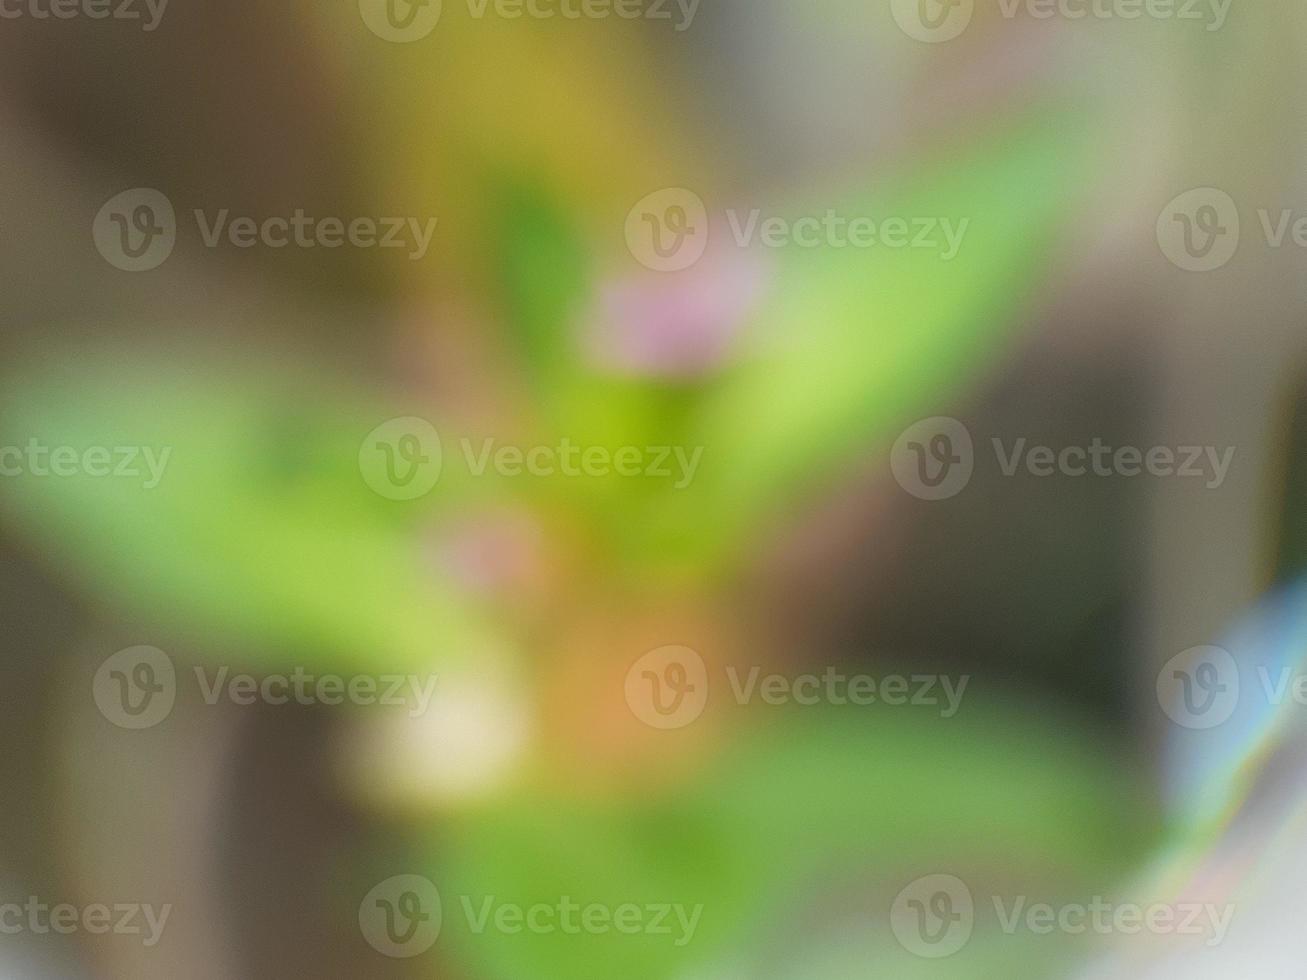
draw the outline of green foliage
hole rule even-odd
[[[5,445],[25,446],[30,438],[50,447],[143,447],[170,452],[164,477],[151,489],[142,478],[22,475],[4,480],[3,505],[43,552],[84,584],[98,601],[187,638],[231,661],[249,658],[271,670],[294,663],[335,667],[404,669],[467,655],[489,640],[475,607],[424,550],[424,527],[434,526],[431,510],[381,499],[364,484],[358,465],[359,445],[370,430],[393,412],[332,379],[307,375],[302,364],[282,373],[228,363],[155,359],[137,363],[93,362],[82,367],[28,365],[7,384],[3,415]],[[455,478],[442,482],[442,504],[456,508],[468,495]]]
[[[887,927],[889,906],[898,890],[919,876],[943,871],[959,875],[978,893],[1055,895],[1108,882],[1147,846],[1153,833],[1136,808],[1133,786],[1070,739],[1043,737],[969,704],[968,711],[947,721],[902,713],[789,717],[767,728],[739,731],[737,743],[695,779],[675,789],[652,789],[645,798],[580,797],[547,785],[487,810],[472,811],[442,828],[431,855],[431,875],[445,895],[443,944],[487,980],[619,976],[642,980],[689,976],[768,976],[813,980],[826,974],[799,969],[820,950],[846,941],[874,956],[848,977],[934,976],[972,978],[1043,975],[1030,964],[1069,955],[1063,941],[1050,936],[1032,948],[1019,938],[984,934],[993,910],[980,909],[978,936],[943,972],[922,974],[922,962],[898,946]],[[669,903],[705,907],[693,940],[678,947],[674,935],[576,935],[470,929],[463,899],[478,911],[486,897],[523,906],[557,903],[562,895],[584,904]],[[840,941],[809,932],[809,923],[834,920]]]

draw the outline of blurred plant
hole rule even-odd
[[[374,179],[379,190],[442,217],[447,275],[438,283],[400,282],[398,292],[443,311],[467,302],[509,353],[472,401],[436,391],[401,406],[326,363],[119,350],[108,356],[63,353],[10,368],[2,407],[5,437],[74,446],[173,446],[168,477],[155,489],[88,477],[7,479],[2,504],[54,563],[104,604],[229,664],[235,649],[256,669],[427,670],[524,689],[534,737],[498,780],[470,798],[421,800],[414,819],[430,842],[420,859],[451,894],[513,894],[524,904],[570,894],[613,903],[691,895],[714,911],[691,951],[623,935],[579,943],[551,934],[492,941],[449,924],[446,952],[472,975],[517,980],[571,976],[671,977],[712,970],[789,976],[981,977],[1038,973],[1045,959],[1077,954],[980,939],[948,963],[919,961],[895,945],[881,914],[841,918],[817,948],[795,923],[848,891],[880,912],[900,885],[945,859],[1021,890],[1110,884],[1151,840],[1151,818],[1129,782],[1074,737],[1024,722],[995,696],[945,727],[885,716],[856,720],[831,708],[801,721],[783,712],[766,724],[714,714],[684,733],[646,732],[622,707],[621,670],[649,647],[691,636],[714,664],[776,657],[722,597],[784,524],[903,426],[991,363],[1081,202],[1094,170],[1091,115],[1043,104],[991,120],[964,145],[905,160],[898,175],[835,195],[860,213],[967,215],[969,246],[949,263],[925,250],[782,249],[743,272],[730,261],[652,277],[619,251],[620,215],[692,154],[670,106],[626,67],[639,51],[619,39],[604,49],[521,28],[453,21],[435,56],[391,53],[356,89],[362,103],[383,106]],[[400,503],[373,495],[358,474],[358,445],[377,422],[403,413],[430,417],[447,440],[487,432],[542,444],[706,446],[701,478],[682,490],[641,480],[475,477],[451,470],[428,498]],[[473,575],[452,543],[486,525],[529,553],[504,580]],[[694,356],[618,365],[593,355],[642,330],[638,350],[685,340]],[[688,326],[675,315],[703,284],[739,300]],[[415,149],[394,138],[415,128],[414,102],[443,125]],[[684,180],[712,188],[713,164]],[[464,341],[451,329],[442,340],[456,358]],[[439,757],[450,745],[435,741],[416,752]],[[421,730],[398,728],[394,739],[422,739]]]

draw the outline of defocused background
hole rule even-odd
[[[701,0],[344,0],[315,4],[141,0],[0,0],[0,604],[0,977],[641,978],[1299,977],[1306,684],[1297,684],[1307,633],[1307,466],[1303,13],[1290,2]]]

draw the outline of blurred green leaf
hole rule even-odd
[[[469,964],[472,973],[496,980],[614,975],[643,980],[706,976],[819,977],[814,973],[788,971],[830,944],[804,930],[832,900],[846,921],[846,939],[877,950],[877,956],[850,977],[1042,975],[1030,963],[1067,954],[1056,937],[1032,949],[1019,941],[990,946],[981,936],[943,972],[921,973],[922,962],[896,944],[886,925],[889,906],[898,890],[923,873],[953,872],[982,888],[1088,888],[1110,882],[1151,842],[1151,820],[1139,807],[1134,786],[1084,745],[1005,723],[1001,715],[970,710],[954,718],[825,714],[750,732],[696,781],[676,793],[654,788],[645,799],[584,798],[559,792],[554,783],[491,810],[478,810],[441,827],[431,864],[445,899],[444,942]],[[705,907],[694,938],[679,947],[669,935],[473,932],[465,908],[480,909],[489,895],[498,903],[557,905],[563,895],[581,904],[670,903]],[[850,895],[865,903],[849,910]]]
[[[843,472],[863,468],[903,427],[920,417],[946,413],[963,398],[962,386],[998,358],[1051,265],[1050,248],[1064,233],[1087,189],[1094,153],[1087,147],[1094,123],[1086,114],[1064,112],[1056,117],[1041,111],[962,148],[956,147],[887,182],[883,190],[848,199],[836,212],[846,216],[941,218],[969,222],[959,250],[951,260],[928,248],[788,248],[777,251],[775,281],[751,330],[751,344],[738,367],[708,392],[691,444],[705,446],[704,464],[692,492],[668,498],[675,504],[660,514],[662,546],[693,555],[727,555],[745,545],[748,537]],[[792,208],[795,214],[824,214],[828,205]]]
[[[430,498],[414,501],[384,500],[365,485],[357,459],[364,436],[396,413],[348,386],[299,364],[286,367],[142,358],[125,354],[68,368],[55,362],[10,372],[3,404],[4,445],[25,446],[31,438],[48,447],[145,447],[170,453],[161,480],[111,476],[14,476],[0,481],[3,508],[47,559],[82,583],[96,601],[197,642],[200,651],[221,649],[225,660],[287,658],[287,663],[402,669],[473,653],[493,640],[472,604],[424,548],[424,528],[434,528],[444,505],[467,497],[452,476]]]

